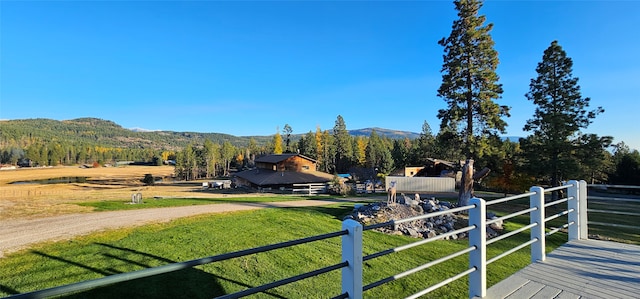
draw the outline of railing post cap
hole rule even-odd
[[[355,220],[351,218],[348,218],[343,220],[342,225],[344,227],[355,227],[362,226],[362,224]]]
[[[468,201],[471,203],[478,203],[486,201],[483,198],[473,197]]]

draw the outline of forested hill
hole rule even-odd
[[[165,131],[135,131],[124,128],[112,121],[93,118],[83,118],[61,121],[41,118],[37,119],[9,120],[0,121],[0,144],[30,144],[34,142],[49,142],[53,141],[76,144],[89,144],[113,147],[179,150],[191,142],[202,144],[206,138],[220,144],[227,140],[235,146],[247,146],[251,137],[259,144],[266,144],[272,140],[272,136],[236,136],[220,133],[181,132]],[[407,137],[413,139],[417,137],[417,133],[390,130],[379,128],[374,128],[379,136],[385,136],[389,138],[396,139]],[[348,131],[355,136],[364,135],[369,136],[373,128]],[[292,139],[297,140],[300,135],[295,135]]]
[[[176,150],[186,146],[189,142],[203,143],[206,138],[215,142],[222,143],[228,141],[236,146],[246,146],[250,137],[237,137],[229,134],[213,133],[180,132],[164,131],[136,132],[125,128],[111,121],[93,118],[80,118],[78,119],[60,121],[48,119],[33,119],[0,121],[0,141],[5,144],[15,142],[19,144],[29,144],[35,141],[49,142],[54,141],[76,144],[91,144],[114,147],[162,149]],[[253,138],[259,143],[265,142],[269,137],[258,136]]]

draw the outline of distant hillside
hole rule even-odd
[[[173,150],[182,148],[191,142],[203,143],[206,138],[219,143],[228,141],[237,146],[243,146],[247,145],[250,137],[237,137],[232,135],[219,133],[178,132],[168,131],[133,131],[125,128],[111,121],[94,118],[80,118],[78,119],[60,121],[48,119],[29,119],[4,121],[0,123],[0,140],[6,142],[13,140],[17,142],[38,140],[46,142],[57,141],[78,144],[85,144],[129,148],[169,149]],[[265,142],[269,137],[255,137],[258,143]]]
[[[266,144],[271,141],[272,136],[236,136],[220,133],[181,132],[167,131],[151,131],[137,128],[133,129],[126,129],[112,121],[95,118],[81,118],[61,121],[39,118],[41,119],[32,119],[10,120],[0,122],[0,144],[16,143],[20,144],[31,143],[35,141],[47,142],[54,141],[78,144],[98,145],[127,148],[143,148],[177,150],[182,148],[191,142],[202,144],[206,138],[218,143],[228,141],[234,145],[240,147],[248,145],[250,138],[254,138],[259,145]],[[367,128],[356,130],[349,130],[350,134],[356,136],[369,136],[374,129],[378,135],[396,139],[401,139],[407,137],[411,139],[417,138],[419,134],[410,132],[392,130],[380,128]],[[301,135],[297,134],[292,139],[296,142]]]
[[[355,136],[369,136],[374,129],[378,135],[387,137],[393,139],[405,139],[403,138],[415,139],[419,137],[419,133],[410,132],[406,131],[402,131],[387,129],[376,127],[372,128],[367,128],[355,130],[349,130],[350,135]]]

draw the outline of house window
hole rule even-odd
[[[304,170],[308,170],[311,168],[307,165],[303,165],[302,168]]]

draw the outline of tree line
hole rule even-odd
[[[89,164],[97,166],[102,166],[111,164],[115,165],[118,161],[129,161],[150,163],[159,165],[175,156],[174,151],[134,148],[129,148],[105,146],[84,143],[74,144],[69,142],[53,141],[45,141],[39,140],[24,147],[15,144],[0,146],[0,164],[6,164],[24,166],[49,166],[68,165]]]

